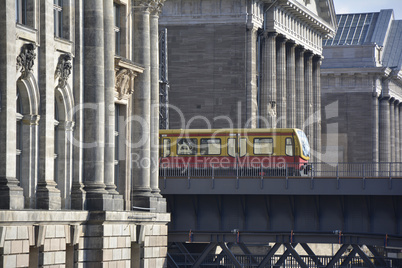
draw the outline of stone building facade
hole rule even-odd
[[[322,101],[323,125],[327,126],[323,129],[324,151],[334,156],[332,161],[349,162],[401,162],[402,114],[402,74],[401,70],[402,60],[402,46],[400,41],[402,34],[402,21],[394,19],[393,10],[382,10],[378,12],[355,14],[341,14],[337,15],[338,30],[334,38],[324,41],[323,51],[324,59],[321,72],[322,76]]]
[[[170,128],[279,127],[297,127],[305,130],[315,151],[319,151],[321,141],[320,106],[320,68],[322,56],[322,40],[333,35],[336,26],[333,0],[290,0],[286,1],[266,0],[223,0],[215,1],[199,0],[193,1],[171,0],[166,3],[160,18],[160,28],[167,28],[168,35],[169,83],[170,124]]]
[[[158,19],[164,1],[146,0],[63,0],[28,1],[17,0],[0,2],[0,151],[0,267],[146,267],[164,267],[167,249],[167,227],[170,217],[166,210],[166,203],[158,188],[158,137],[159,115]]]

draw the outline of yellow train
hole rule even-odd
[[[160,164],[161,168],[179,168],[185,166],[189,166],[197,168],[217,167],[226,168],[237,166],[238,167],[260,169],[269,172],[269,170],[278,170],[287,166],[291,174],[298,174],[297,171],[306,171],[308,166],[307,164],[310,157],[310,148],[309,143],[305,134],[302,130],[291,128],[282,128],[278,129],[180,129],[160,130]]]

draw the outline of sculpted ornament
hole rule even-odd
[[[140,0],[139,3],[141,5],[145,7],[149,8],[151,13],[159,14],[162,12],[162,8],[166,0]]]
[[[127,99],[134,91],[134,84],[135,72],[132,70],[124,68],[120,68],[116,73],[115,82],[115,89],[118,95],[117,97],[119,100],[123,99]]]
[[[32,73],[35,58],[36,58],[35,48],[36,48],[34,44],[28,43],[29,44],[25,44],[21,47],[21,51],[20,53],[17,57],[17,61],[16,65],[17,71],[21,69],[22,77],[23,78],[27,77],[29,73]]]
[[[71,55],[69,54],[64,54],[60,55],[58,63],[56,68],[55,75],[55,79],[58,78],[59,78],[59,82],[58,86],[61,88],[65,88],[68,79],[71,73],[72,66],[71,59]]]

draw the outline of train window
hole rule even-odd
[[[240,139],[239,148],[239,156],[242,157],[246,155],[247,153],[247,140],[246,138],[242,138]]]
[[[232,138],[229,138],[228,141],[228,155],[234,157],[236,156],[236,139]]]
[[[221,153],[221,139],[215,139],[217,138],[213,139],[201,139],[200,142],[200,154],[203,155],[220,155]]]
[[[193,138],[188,138],[190,139],[182,139],[178,140],[177,145],[177,154],[180,155],[196,155],[197,153],[197,139]]]
[[[170,148],[170,139],[163,139],[163,157],[168,157],[170,154],[171,153]]]
[[[286,155],[291,156],[293,156],[293,145],[292,138],[286,138],[285,143],[285,151]]]
[[[271,138],[255,138],[254,141],[254,154],[257,155],[272,155],[273,153],[273,139]]]

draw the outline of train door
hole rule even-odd
[[[233,134],[235,135],[229,137],[228,140],[228,155],[232,157],[240,158],[246,156],[247,152],[247,137],[243,136],[242,136],[239,134]]]

